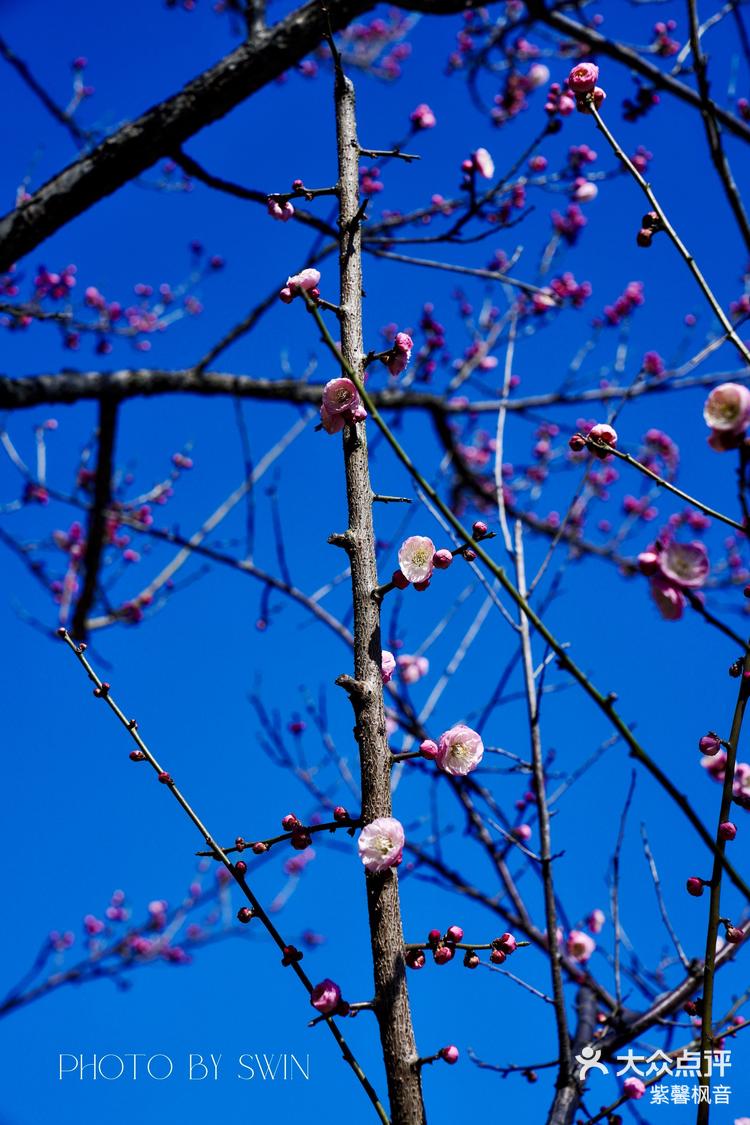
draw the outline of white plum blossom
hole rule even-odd
[[[412,583],[425,582],[429,580],[433,571],[433,557],[435,553],[435,545],[429,537],[423,536],[411,536],[405,540],[398,552],[398,560],[401,571],[407,580]]]

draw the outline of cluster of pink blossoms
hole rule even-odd
[[[750,390],[745,385],[731,382],[718,385],[709,395],[705,403],[703,412],[704,420],[711,430],[707,443],[716,451],[726,451],[737,448],[744,442],[746,429],[750,423]]]
[[[367,416],[367,412],[362,402],[358,391],[352,380],[346,377],[339,377],[331,380],[324,386],[320,412],[321,426],[329,434],[339,433],[346,425],[352,425],[364,420]]]
[[[576,108],[581,112],[588,112],[590,100],[598,110],[606,97],[605,91],[596,84],[599,76],[599,69],[594,63],[582,62],[572,68],[564,86],[554,83],[550,85],[544,109],[549,116],[569,116]]]
[[[681,619],[686,603],[685,590],[695,590],[704,585],[709,574],[710,566],[706,548],[702,542],[678,543],[667,533],[637,557],[641,572],[649,577],[652,596],[662,616],[669,621]]]
[[[700,739],[699,746],[702,756],[700,764],[715,781],[723,783],[726,771],[727,755],[718,736],[712,731]],[[736,762],[733,783],[733,803],[750,812],[750,763]],[[724,839],[731,840],[736,836],[736,827],[727,821]]]
[[[383,684],[388,684],[397,668],[403,682],[407,684],[414,684],[429,673],[429,661],[426,657],[419,655],[402,654],[397,658],[388,650],[382,650],[381,673]]]
[[[267,202],[267,208],[269,215],[277,221],[286,222],[290,220],[295,214],[295,210],[290,200],[281,200],[273,196],[269,196]]]
[[[285,285],[279,292],[279,299],[288,305],[297,296],[304,292],[308,293],[313,300],[320,296],[318,288],[321,277],[320,272],[313,268],[306,268],[295,275],[289,276]]]
[[[425,130],[433,128],[438,123],[434,113],[428,104],[421,103],[410,113],[410,120],[415,130]]]

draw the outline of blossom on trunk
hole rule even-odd
[[[388,650],[382,650],[381,659],[381,678],[384,685],[390,682],[396,667],[396,660],[392,652]]]
[[[379,872],[398,865],[401,861],[405,842],[405,834],[402,824],[394,817],[381,817],[364,826],[358,838],[358,851],[363,864],[368,871]]]
[[[328,433],[339,433],[345,424],[353,424],[367,417],[367,413],[361,401],[359,393],[353,381],[345,376],[330,380],[324,387],[320,412],[321,424]]]

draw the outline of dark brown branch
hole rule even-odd
[[[318,46],[326,28],[326,18],[317,0],[312,0],[267,30],[260,30],[208,70],[189,82],[182,90],[128,123],[44,184],[30,199],[0,220],[0,272],[5,271],[61,227],[180,147],[201,129],[214,122],[281,75]],[[340,0],[331,6],[330,21],[336,31],[374,6],[373,0]]]
[[[117,403],[108,396],[100,401],[97,442],[97,461],[94,484],[94,494],[86,534],[86,542],[82,565],[83,580],[80,594],[75,607],[70,628],[72,636],[79,641],[86,639],[87,621],[96,597],[106,533],[107,517],[112,498],[111,489],[118,409]]]
[[[206,358],[196,368],[174,369],[125,368],[113,371],[94,371],[82,372],[71,370],[12,378],[0,376],[0,410],[23,409],[43,405],[73,404],[85,400],[96,400],[106,394],[120,401],[138,397],[177,393],[320,404],[323,385],[291,379],[272,380],[235,373],[203,370]],[[463,398],[451,400],[440,394],[417,390],[392,388],[372,392],[374,401],[381,408],[429,410],[441,415],[496,414],[501,405],[510,412],[522,412],[548,407],[600,402],[624,397],[628,390],[623,387],[609,386],[576,392],[554,391],[516,398],[469,401]],[[641,383],[630,394],[630,398],[653,393],[659,394],[742,379],[742,372],[728,371],[681,379],[678,384],[667,381]],[[226,337],[206,355],[213,356],[233,342],[236,336]],[[242,331],[248,330],[248,319],[241,322]]]
[[[697,0],[688,0],[688,11],[690,27],[690,40],[694,63],[694,68],[701,104],[701,112],[712,161],[721,181],[726,196],[748,251],[750,251],[750,226],[744,206],[723,147],[720,129],[716,119],[715,108],[711,100],[706,58],[702,51],[697,4]]]

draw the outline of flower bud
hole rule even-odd
[[[415,970],[423,968],[426,963],[424,953],[420,950],[408,950],[405,956],[405,962],[408,967]]]
[[[700,897],[703,895],[704,881],[698,877],[693,876],[688,878],[686,884],[686,888],[689,894],[694,897]]]
[[[460,942],[464,935],[464,931],[460,926],[452,925],[447,930],[445,936],[445,941]]]
[[[720,824],[718,832],[721,839],[726,841],[730,841],[734,840],[737,834],[737,826],[733,823],[728,821]]]
[[[445,1061],[451,1065],[455,1064],[459,1057],[459,1049],[454,1045],[447,1045],[440,1049],[440,1057]]]
[[[706,756],[713,756],[718,753],[721,748],[721,743],[717,735],[712,732],[710,732],[700,738],[699,743],[699,749],[702,754]]]
[[[246,924],[250,922],[253,916],[253,911],[248,907],[243,907],[238,910],[237,917],[241,923]]]
[[[429,760],[433,760],[438,757],[439,750],[437,745],[432,739],[425,739],[420,743],[419,751],[421,756]]]
[[[451,551],[445,548],[441,548],[434,553],[433,560],[433,564],[436,569],[446,569],[453,563],[453,555]]]

